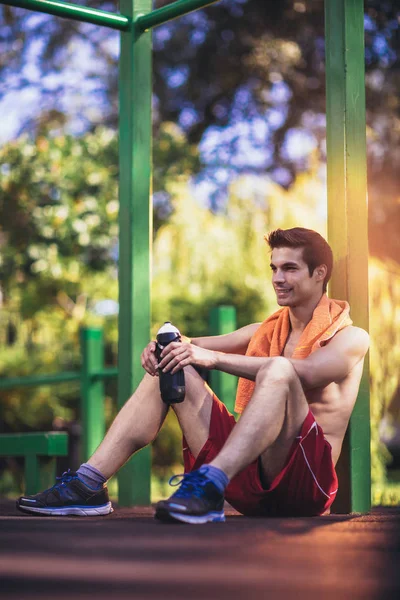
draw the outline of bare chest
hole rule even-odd
[[[286,358],[292,358],[294,352],[298,344],[300,337],[300,335],[294,335],[290,334],[286,342],[282,355]]]

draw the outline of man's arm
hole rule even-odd
[[[369,347],[369,336],[367,332],[362,329],[355,327],[346,327],[332,338],[327,345],[317,350],[304,359],[288,359],[294,367],[305,390],[316,388],[324,387],[330,383],[342,381],[358,362],[363,359],[367,352]]]
[[[235,354],[231,354],[199,347],[189,343],[172,342],[161,352],[161,360],[158,366],[162,369],[174,373],[185,366],[192,365],[199,366],[208,369],[214,369],[226,372],[240,377],[244,377],[251,380],[255,380],[258,370],[268,361],[273,359],[262,357],[252,357]]]
[[[333,382],[341,381],[365,355],[369,346],[369,335],[364,330],[354,327],[348,327],[335,335],[326,346],[314,352],[305,359],[288,359],[294,367],[305,390],[314,388],[323,387]],[[207,369],[215,369],[254,381],[261,366],[275,358],[254,357],[231,354],[195,346],[192,344],[172,343],[163,350],[159,367],[173,373],[181,368],[191,364],[201,366]]]
[[[168,370],[177,364],[182,360],[186,359],[184,366],[191,364],[208,368],[213,368],[214,354],[219,352],[224,354],[233,354],[238,355],[237,358],[242,358],[246,351],[251,338],[259,327],[261,323],[255,323],[241,328],[231,333],[218,336],[211,336],[191,339],[186,336],[182,335],[182,342],[173,342],[166,347],[161,355],[163,359],[167,354],[169,358],[160,362],[160,368],[164,368],[169,363]],[[143,367],[150,375],[154,376],[158,375],[157,367],[158,369],[157,360],[155,354],[156,346],[155,341],[151,341],[144,350],[141,357],[141,362]]]
[[[217,336],[209,336],[189,339],[185,339],[196,346],[209,350],[231,354],[245,355],[246,351],[251,338],[262,323],[254,323],[241,328],[231,333]],[[182,341],[185,341],[184,336]]]

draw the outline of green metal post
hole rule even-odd
[[[103,381],[92,376],[103,367],[104,361],[104,351],[102,330],[98,328],[82,328],[80,333],[82,361],[81,378],[81,410],[82,432],[82,444],[81,457],[84,462],[90,457],[101,442],[104,437],[105,431],[104,400],[104,386]]]
[[[151,152],[151,109],[152,67],[151,56],[152,46],[151,33],[142,33],[136,29],[121,33],[120,80],[120,115],[119,122],[120,144],[120,211],[119,215],[120,231],[119,272],[119,348],[118,403],[120,408],[135,390],[144,374],[140,360],[141,353],[150,339],[150,277],[152,229],[152,209],[150,201]],[[132,458],[118,473],[119,503],[123,506],[150,504],[151,450],[149,446]],[[121,0],[120,7],[123,13],[133,19],[140,13],[151,10],[152,0]]]
[[[40,472],[39,457],[30,453],[25,456],[25,466],[24,470],[25,476],[25,494],[34,494],[38,493],[38,484],[40,481]]]
[[[364,65],[364,0],[325,0],[327,113],[328,201],[328,238],[334,251],[335,265],[330,288],[330,296],[349,301],[351,309],[351,315],[355,325],[369,330],[368,287],[368,248],[366,152],[365,84]],[[339,481],[339,495],[334,505],[334,512],[368,512],[371,504],[370,447],[369,372],[369,362],[367,357],[356,406],[352,415],[338,467]]]
[[[56,476],[56,459],[52,457],[50,459],[45,457],[32,454],[25,454],[25,461],[24,471],[25,483],[25,494],[35,494],[54,485]]]
[[[234,410],[237,382],[237,377],[216,370],[210,371],[210,384],[212,389],[219,398],[226,406],[232,414]],[[219,306],[214,308],[210,312],[210,331],[211,335],[221,335],[232,332],[236,329],[236,309],[232,306]]]

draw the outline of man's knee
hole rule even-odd
[[[295,369],[289,360],[284,357],[274,357],[266,360],[265,364],[258,371],[256,378],[256,384],[262,384],[266,382],[271,383],[278,383],[291,385],[289,384],[294,381],[297,376]]]
[[[213,396],[213,393],[199,373],[192,366],[184,367],[185,381],[185,400],[181,403],[171,405],[171,408],[178,414],[181,410],[185,411],[189,409],[193,411],[200,409],[208,399],[212,400]]]

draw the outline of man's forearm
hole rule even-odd
[[[215,361],[213,368],[239,377],[243,377],[254,381],[261,366],[265,365],[267,361],[273,360],[273,358],[263,357],[252,357],[225,353],[214,351]],[[298,360],[288,359],[294,367],[304,390],[314,387],[310,383],[309,367],[306,359]]]
[[[310,389],[309,380],[309,374],[310,368],[308,364],[305,359],[294,359],[288,358],[294,368],[304,390]]]
[[[213,369],[218,370],[254,381],[260,368],[269,360],[271,359],[263,357],[254,357],[231,354],[215,351],[214,354],[214,360]]]

